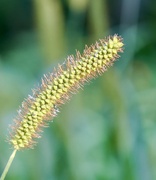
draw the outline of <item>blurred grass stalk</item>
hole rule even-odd
[[[78,49],[82,50],[83,44],[87,43],[86,42],[84,38],[85,31],[86,15],[86,14],[89,4],[90,1],[88,0],[69,0],[67,1],[69,9],[68,10],[68,15],[66,23],[67,25],[67,30],[66,28],[67,33],[68,45],[67,44],[68,49],[68,53],[73,53],[73,49],[71,49],[72,45],[74,48],[75,46],[77,50]],[[87,37],[88,39],[88,36]]]
[[[34,0],[35,18],[37,28],[39,35],[39,37],[41,41],[41,45],[43,49],[44,55],[45,53],[46,61],[47,65],[52,63],[52,60],[57,60],[64,54],[65,50],[65,37],[64,32],[65,34],[64,21],[64,17],[63,12],[62,5],[60,0]]]
[[[88,17],[89,23],[89,27],[90,25],[89,29],[91,32],[91,37],[94,39],[99,39],[99,37],[102,37],[107,34],[105,33],[108,32],[109,28],[109,22],[108,18],[107,5],[106,0],[90,0],[89,9],[89,19]]]
[[[87,8],[90,0],[68,0],[68,2],[70,9],[71,9],[76,12],[82,12],[86,11]]]

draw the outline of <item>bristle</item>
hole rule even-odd
[[[76,58],[72,55],[68,57],[66,61],[62,65],[58,65],[58,69],[54,69],[54,72],[44,76],[41,80],[41,84],[40,88],[35,88],[35,90],[32,90],[33,94],[32,96],[29,95],[27,99],[22,103],[22,107],[19,109],[18,114],[14,121],[14,125],[11,127],[12,131],[10,137],[10,141],[15,149],[19,150],[25,148],[31,148],[37,143],[33,140],[40,137],[41,129],[48,126],[48,122],[56,116],[58,112],[58,108],[69,100],[72,95],[73,94],[77,93],[79,89],[82,89],[85,83],[89,83],[91,79],[95,78],[99,75],[106,71],[109,67],[113,65],[114,61],[119,57],[118,53],[123,51],[123,44],[121,36],[114,35],[105,39],[100,40],[90,47],[86,46],[82,55],[76,50]]]

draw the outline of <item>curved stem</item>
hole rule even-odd
[[[7,173],[9,169],[14,158],[17,151],[16,148],[11,155],[7,163],[7,165],[6,165],[4,170],[0,178],[0,180],[4,180]]]

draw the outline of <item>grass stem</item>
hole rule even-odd
[[[5,168],[0,178],[0,180],[4,180],[7,173],[11,165],[17,151],[16,148],[11,155],[8,161],[6,166],[5,167]]]

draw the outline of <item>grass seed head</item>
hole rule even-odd
[[[28,97],[22,104],[19,111],[17,116],[14,121],[14,125],[12,125],[12,131],[10,134],[10,138],[9,140],[15,149],[19,150],[25,148],[32,148],[36,142],[35,143],[34,139],[39,138],[42,127],[47,126],[48,122],[54,118],[57,115],[59,106],[64,103],[69,99],[72,94],[74,94],[87,82],[101,74],[107,70],[119,56],[118,52],[122,52],[123,43],[121,37],[117,35],[109,36],[108,38],[100,40],[96,44],[89,47],[86,46],[82,56],[77,50],[76,57],[72,56],[69,56],[63,65],[58,65],[58,68],[54,72],[44,76],[41,82],[40,88],[33,90],[33,95]]]

